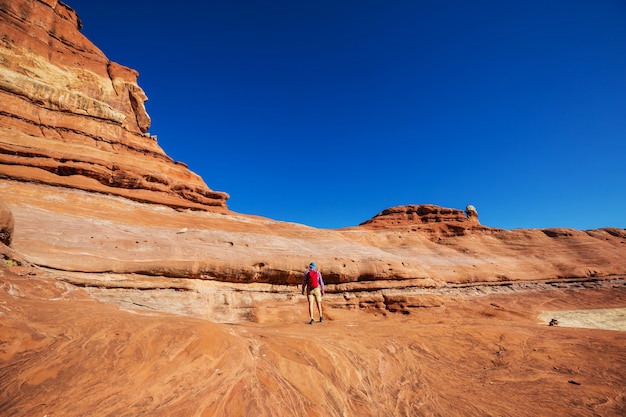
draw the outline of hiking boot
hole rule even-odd
[[[310,324],[312,325],[314,323],[314,319],[311,319],[309,323]]]
[[[323,319],[321,316],[319,319],[320,324],[322,321],[323,323]]]

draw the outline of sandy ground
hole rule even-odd
[[[626,331],[626,308],[617,308],[615,309],[599,309],[545,312],[540,315],[541,319],[548,322],[557,319],[557,326],[595,329],[600,329],[620,331]]]

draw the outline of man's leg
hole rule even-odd
[[[322,303],[321,299],[319,300],[317,300],[317,306],[319,314],[320,322],[323,320],[322,307]]]
[[[308,299],[309,303],[309,311],[310,319],[313,320],[314,320],[313,315],[314,306],[313,308],[314,302],[314,298],[311,294]]]

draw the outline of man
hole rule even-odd
[[[315,262],[311,262],[307,270],[304,275],[302,286],[302,294],[304,295],[306,289],[307,293],[309,306],[310,321],[309,324],[313,324],[315,321],[313,316],[314,304],[316,301],[319,314],[319,322],[323,322],[322,309],[322,297],[325,293],[324,284],[321,273],[317,269]]]

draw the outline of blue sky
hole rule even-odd
[[[228,192],[230,210],[325,228],[354,226],[395,205],[430,204],[462,209],[469,203],[477,207],[481,224],[509,229],[560,227],[583,229],[626,226],[626,4],[623,0],[427,1],[357,1],[323,0],[308,2],[280,0],[254,1],[235,0],[168,3],[111,0],[103,2],[65,0],[81,17],[84,33],[110,60],[140,71],[138,82],[149,98],[145,105],[153,121],[150,130],[166,153],[201,176],[211,189]]]

